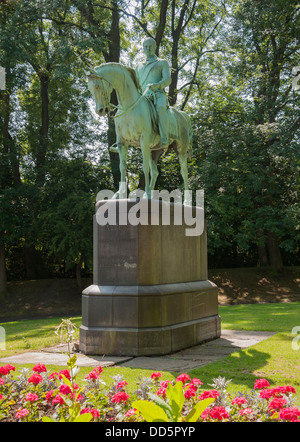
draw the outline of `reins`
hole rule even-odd
[[[112,116],[114,119],[124,115],[128,112],[135,108],[141,99],[146,95],[149,90],[149,86],[148,86],[140,97],[128,108],[119,114]],[[104,80],[112,87],[113,87],[111,83],[103,77],[102,77],[98,75],[93,73],[89,75],[89,79],[90,78],[94,77],[99,79]],[[122,108],[111,103],[110,104],[113,108],[113,110],[117,109],[119,110]]]

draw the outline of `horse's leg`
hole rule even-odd
[[[190,190],[188,188],[188,174],[187,157],[187,153],[185,152],[179,154],[179,159],[181,171],[181,173],[184,183],[184,188],[186,191]],[[186,205],[190,205],[192,204],[190,192],[186,192],[185,191],[184,204]]]
[[[143,160],[143,170],[145,178],[145,191],[146,195],[145,196],[149,199],[151,199],[151,191],[149,175],[150,169],[151,154],[150,149],[150,143],[147,136],[142,136],[141,139],[140,144],[142,152]]]
[[[157,163],[151,156],[150,158],[150,174],[151,178],[150,185],[151,191],[153,191],[155,187],[156,181],[159,174],[158,170]]]
[[[126,180],[127,166],[128,150],[128,146],[118,144],[119,156],[120,163],[119,164],[120,171],[121,177],[121,181],[119,185],[119,189],[117,193],[115,194],[113,198],[118,199],[127,198],[127,189]]]

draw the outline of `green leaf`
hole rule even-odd
[[[65,384],[69,386],[71,388],[73,388],[71,381],[67,378],[66,377],[65,375],[61,374],[61,376]]]
[[[144,419],[148,422],[169,422],[169,418],[161,407],[152,402],[144,400],[133,402],[132,407],[137,409],[141,414]]]
[[[93,415],[90,413],[85,413],[77,417],[72,421],[74,422],[89,422],[93,419]]]
[[[69,368],[69,370],[70,370],[75,367],[77,359],[77,355],[75,354],[68,360],[67,364]]]
[[[216,400],[213,398],[208,398],[198,402],[193,408],[187,416],[186,418],[186,422],[196,422],[199,418],[204,410],[213,402]]]
[[[42,422],[56,422],[54,420],[47,416],[43,416],[42,418]]]
[[[181,413],[185,400],[183,390],[183,383],[180,381],[176,383],[174,388],[172,384],[168,384],[166,391],[166,394],[169,400],[170,406],[172,410],[173,416],[173,418],[176,422],[179,417],[180,417]]]
[[[162,399],[158,396],[152,393],[148,393],[148,397],[156,404],[162,408],[167,414],[170,419],[174,418],[173,417],[172,409],[169,404]]]

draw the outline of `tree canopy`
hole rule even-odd
[[[94,113],[84,71],[103,62],[121,62],[133,67],[141,57],[141,41],[149,35],[157,41],[157,56],[167,59],[171,67],[172,81],[168,91],[170,104],[186,111],[192,117],[194,132],[193,152],[189,161],[190,189],[204,189],[208,236],[209,265],[222,267],[264,265],[280,270],[283,265],[299,264],[299,139],[300,133],[299,92],[293,87],[296,69],[300,65],[299,24],[300,5],[297,1],[273,0],[157,0],[1,0],[0,5],[0,66],[5,69],[6,83],[0,95],[0,292],[5,292],[7,279],[32,278],[59,275],[77,271],[78,282],[82,272],[91,273],[92,247],[92,219],[96,195],[100,189],[116,189],[119,181],[119,156],[109,150],[115,139],[113,118],[98,118]],[[171,190],[182,186],[177,160],[174,155],[161,157],[158,188]],[[143,178],[140,154],[130,150],[129,181],[132,188],[142,186]],[[116,105],[116,97],[113,93],[111,100]]]

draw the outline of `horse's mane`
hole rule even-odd
[[[97,67],[96,70],[109,64],[110,65],[117,65],[127,70],[131,77],[139,93],[142,93],[142,89],[138,79],[135,71],[133,68],[126,66],[123,64],[121,63],[112,62],[108,63],[104,63]]]

